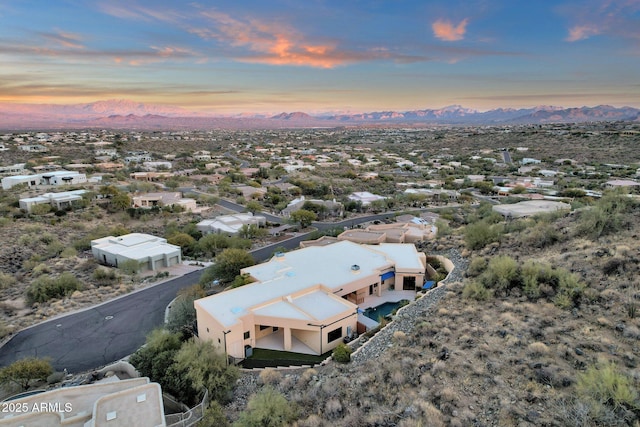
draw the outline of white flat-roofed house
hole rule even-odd
[[[172,169],[172,163],[169,161],[144,161],[143,164],[143,168],[149,171],[154,171],[164,169],[169,170],[167,169]]]
[[[397,287],[409,290],[419,289],[425,283],[426,255],[418,252],[413,244],[383,244],[375,246],[361,245],[347,241],[343,241],[324,246],[312,246],[274,256],[270,261],[240,270],[242,274],[247,275],[256,282],[195,301],[199,338],[211,341],[222,351],[235,358],[245,358],[255,347],[260,348],[266,340],[279,342],[278,349],[311,354],[323,354],[331,350],[357,329],[358,304],[363,304],[368,295],[381,296],[382,292]]]
[[[26,184],[30,188],[39,185],[41,176],[38,173],[33,175],[20,175],[4,177],[1,181],[3,189],[7,190],[17,185]]]
[[[87,182],[87,178],[85,174],[82,174],[76,171],[71,171],[61,170],[29,175],[23,175],[9,176],[2,179],[2,185],[3,189],[9,189],[16,185],[25,184],[30,188],[36,186],[42,185],[53,186],[82,184]]]
[[[131,260],[137,261],[141,270],[148,270],[155,271],[160,268],[173,266],[181,263],[181,250],[179,246],[169,244],[166,239],[142,233],[132,233],[117,237],[109,236],[91,241],[92,254],[96,259],[100,263],[117,267],[124,262]]]
[[[39,144],[31,144],[29,145],[23,145],[19,146],[20,149],[24,151],[31,152],[46,152],[48,151],[47,147],[44,146]]]
[[[205,235],[215,233],[221,234],[234,235],[238,233],[244,225],[255,225],[259,227],[264,227],[266,224],[266,220],[265,216],[255,215],[251,213],[241,213],[237,214],[220,216],[212,219],[203,220],[196,225],[197,229]]]
[[[0,166],[0,175],[18,174],[20,175],[25,173],[26,171],[25,166],[27,165],[24,163],[19,163],[15,164],[6,166]]]
[[[63,185],[71,185],[82,184],[87,182],[87,178],[85,174],[74,171],[58,170],[60,171],[53,171],[40,174],[41,176],[40,185],[52,185],[56,186]]]
[[[369,192],[365,191],[366,192],[355,192],[348,196],[348,199],[354,201],[358,202],[358,201],[362,203],[362,206],[367,206],[376,201],[384,200],[387,198],[385,197],[373,194]]]
[[[19,208],[30,213],[33,207],[33,206],[41,204],[48,204],[57,209],[58,210],[73,206],[78,202],[82,200],[82,195],[86,193],[86,190],[75,190],[56,193],[46,193],[39,196],[19,199]]]

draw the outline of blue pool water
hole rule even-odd
[[[398,302],[386,302],[376,307],[367,308],[363,314],[371,319],[377,321],[381,317],[383,318],[387,316],[395,309],[409,302],[408,300],[402,300]]]

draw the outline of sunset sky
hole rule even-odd
[[[482,110],[498,107],[529,107],[543,104],[569,107],[604,104],[640,107],[640,0],[387,0],[242,0],[230,1],[102,0],[6,0],[0,2],[0,102],[69,104],[109,99],[123,99],[180,106],[189,110],[222,113],[300,111],[311,113],[425,109],[457,104]]]

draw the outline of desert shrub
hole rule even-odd
[[[31,207],[31,214],[36,215],[44,215],[50,212],[51,212],[52,208],[51,205],[47,204],[38,204]]]
[[[1,272],[0,273],[0,289],[5,289],[15,285],[16,281],[15,277],[7,273]]]
[[[283,427],[289,425],[296,417],[296,409],[284,396],[271,388],[266,387],[252,396],[247,404],[247,408],[233,425],[235,427]]]
[[[100,267],[95,269],[92,276],[95,281],[101,286],[110,285],[116,282],[118,278],[114,270]]]
[[[444,221],[444,220],[439,219],[435,221],[435,225],[437,228],[437,237],[442,237],[450,235],[452,233],[452,229],[448,221]]]
[[[560,235],[553,225],[544,223],[530,229],[523,235],[522,240],[525,245],[536,248],[544,248],[553,244],[560,240]]]
[[[167,319],[166,328],[172,332],[177,332],[182,333],[184,337],[189,337],[193,335],[195,331],[196,319],[196,313],[194,305],[195,300],[206,296],[206,293],[202,287],[198,285],[193,285],[191,287],[181,290],[175,300],[172,302]]]
[[[347,363],[350,361],[350,357],[352,350],[349,346],[341,342],[333,351],[332,356],[334,360],[340,363]]]
[[[629,215],[636,202],[625,194],[618,192],[608,192],[591,207],[581,212],[577,228],[578,235],[589,237],[595,239],[605,235],[619,231],[629,224]]]
[[[279,382],[283,378],[280,372],[272,368],[265,368],[259,375],[259,380],[261,384],[268,385],[274,385]]]
[[[549,353],[549,349],[545,343],[537,341],[530,344],[527,347],[529,355],[533,357],[536,357],[548,354]]]
[[[51,270],[48,265],[47,265],[43,263],[36,265],[32,270],[32,277],[37,277],[42,275],[51,273]]]
[[[0,384],[14,384],[19,386],[24,391],[28,389],[31,382],[35,380],[39,380],[46,379],[53,371],[52,367],[49,360],[31,357],[27,357],[19,360],[7,366],[0,369]]]
[[[519,277],[519,271],[517,262],[511,257],[502,255],[502,256],[495,257],[490,260],[484,273],[480,277],[481,282],[487,287],[503,291],[507,290],[515,285]]]
[[[209,427],[213,426],[218,427],[228,427],[229,423],[225,415],[223,407],[216,401],[213,400],[209,402],[208,408],[204,411],[203,418],[195,425],[198,427]]]
[[[483,257],[476,257],[471,260],[467,269],[467,275],[471,277],[475,277],[479,275],[484,272],[487,266],[488,262],[487,258]]]
[[[576,386],[576,392],[581,401],[586,403],[591,418],[597,423],[606,412],[607,408],[620,414],[627,410],[638,411],[640,408],[640,403],[637,390],[634,386],[631,379],[620,371],[615,364],[609,362],[590,367],[583,373],[578,376],[578,380]]]
[[[56,278],[46,275],[41,276],[34,280],[27,290],[27,301],[31,304],[38,302],[39,303],[45,302],[53,298],[61,298],[69,295],[82,287],[80,282],[71,272],[65,272]]]
[[[405,342],[407,337],[405,332],[401,331],[395,331],[393,334],[393,340],[398,343],[403,343]]]
[[[482,221],[467,225],[464,232],[464,240],[467,247],[472,250],[480,249],[491,243],[499,241],[504,231],[504,228],[502,224],[491,224],[486,221]]]
[[[483,284],[477,281],[471,281],[464,286],[462,294],[464,298],[472,299],[480,301],[484,301],[490,299],[492,296],[493,292],[485,287]]]
[[[124,273],[128,275],[134,275],[140,272],[141,268],[141,266],[139,262],[133,259],[129,259],[129,260],[123,262],[119,264],[118,268]]]
[[[63,258],[71,258],[77,256],[77,251],[74,247],[68,246],[70,247],[66,247],[59,255]]]

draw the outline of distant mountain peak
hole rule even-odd
[[[282,120],[301,120],[310,119],[313,117],[308,114],[303,112],[298,112],[286,113],[284,112],[277,115],[271,117],[271,119]]]

